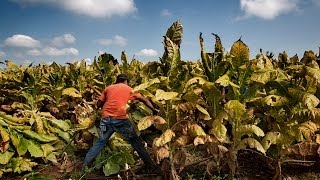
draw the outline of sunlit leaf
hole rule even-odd
[[[238,150],[247,148],[247,147],[256,149],[262,153],[265,154],[265,150],[261,144],[255,139],[251,138],[247,138],[242,140],[241,141],[237,147],[236,149]]]
[[[271,145],[276,144],[278,140],[280,137],[280,133],[278,132],[268,132],[263,139],[262,138],[261,144],[265,150],[266,152],[270,147]]]
[[[170,129],[166,130],[159,138],[155,138],[153,142],[154,145],[158,147],[160,147],[171,141],[174,136],[175,138],[175,133]]]

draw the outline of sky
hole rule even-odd
[[[199,1],[193,0],[53,0],[0,0],[0,61],[12,60],[18,64],[41,63],[50,63],[54,61],[61,64],[84,59],[91,63],[93,58],[101,53],[107,52],[120,60],[121,51],[125,51],[129,59],[135,58],[145,62],[152,61],[158,61],[164,51],[162,41],[167,30],[176,20],[181,20],[183,27],[183,38],[181,46],[181,59],[187,61],[200,59],[199,32],[203,33],[207,52],[212,52],[215,41],[214,37],[211,33],[219,34],[226,52],[229,51],[233,43],[240,38],[249,46],[252,58],[258,53],[260,48],[265,52],[270,51],[276,54],[286,51],[290,57],[297,53],[301,58],[305,50],[312,50],[317,53],[320,45],[320,0],[203,0]]]

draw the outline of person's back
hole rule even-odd
[[[102,108],[102,118],[109,117],[111,117],[119,119],[126,119],[128,118],[126,112],[126,107],[125,107],[128,101],[129,100],[133,100],[142,95],[138,94],[133,94],[132,91],[133,89],[127,85],[123,83],[116,83],[118,84],[111,85],[106,88],[103,92],[102,96],[100,98],[101,101],[105,102]]]

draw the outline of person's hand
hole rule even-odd
[[[154,117],[155,116],[158,114],[158,110],[154,109],[152,109],[152,113]]]

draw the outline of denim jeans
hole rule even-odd
[[[121,120],[113,118],[107,117],[108,118],[103,118],[100,123],[100,128],[99,137],[98,139],[93,145],[87,153],[86,156],[84,160],[83,167],[88,165],[99,153],[104,147],[113,133],[116,132],[120,133],[128,143],[132,144],[131,145],[137,152],[146,165],[154,165],[154,163],[144,147],[140,139],[136,133],[130,121],[128,120]]]

